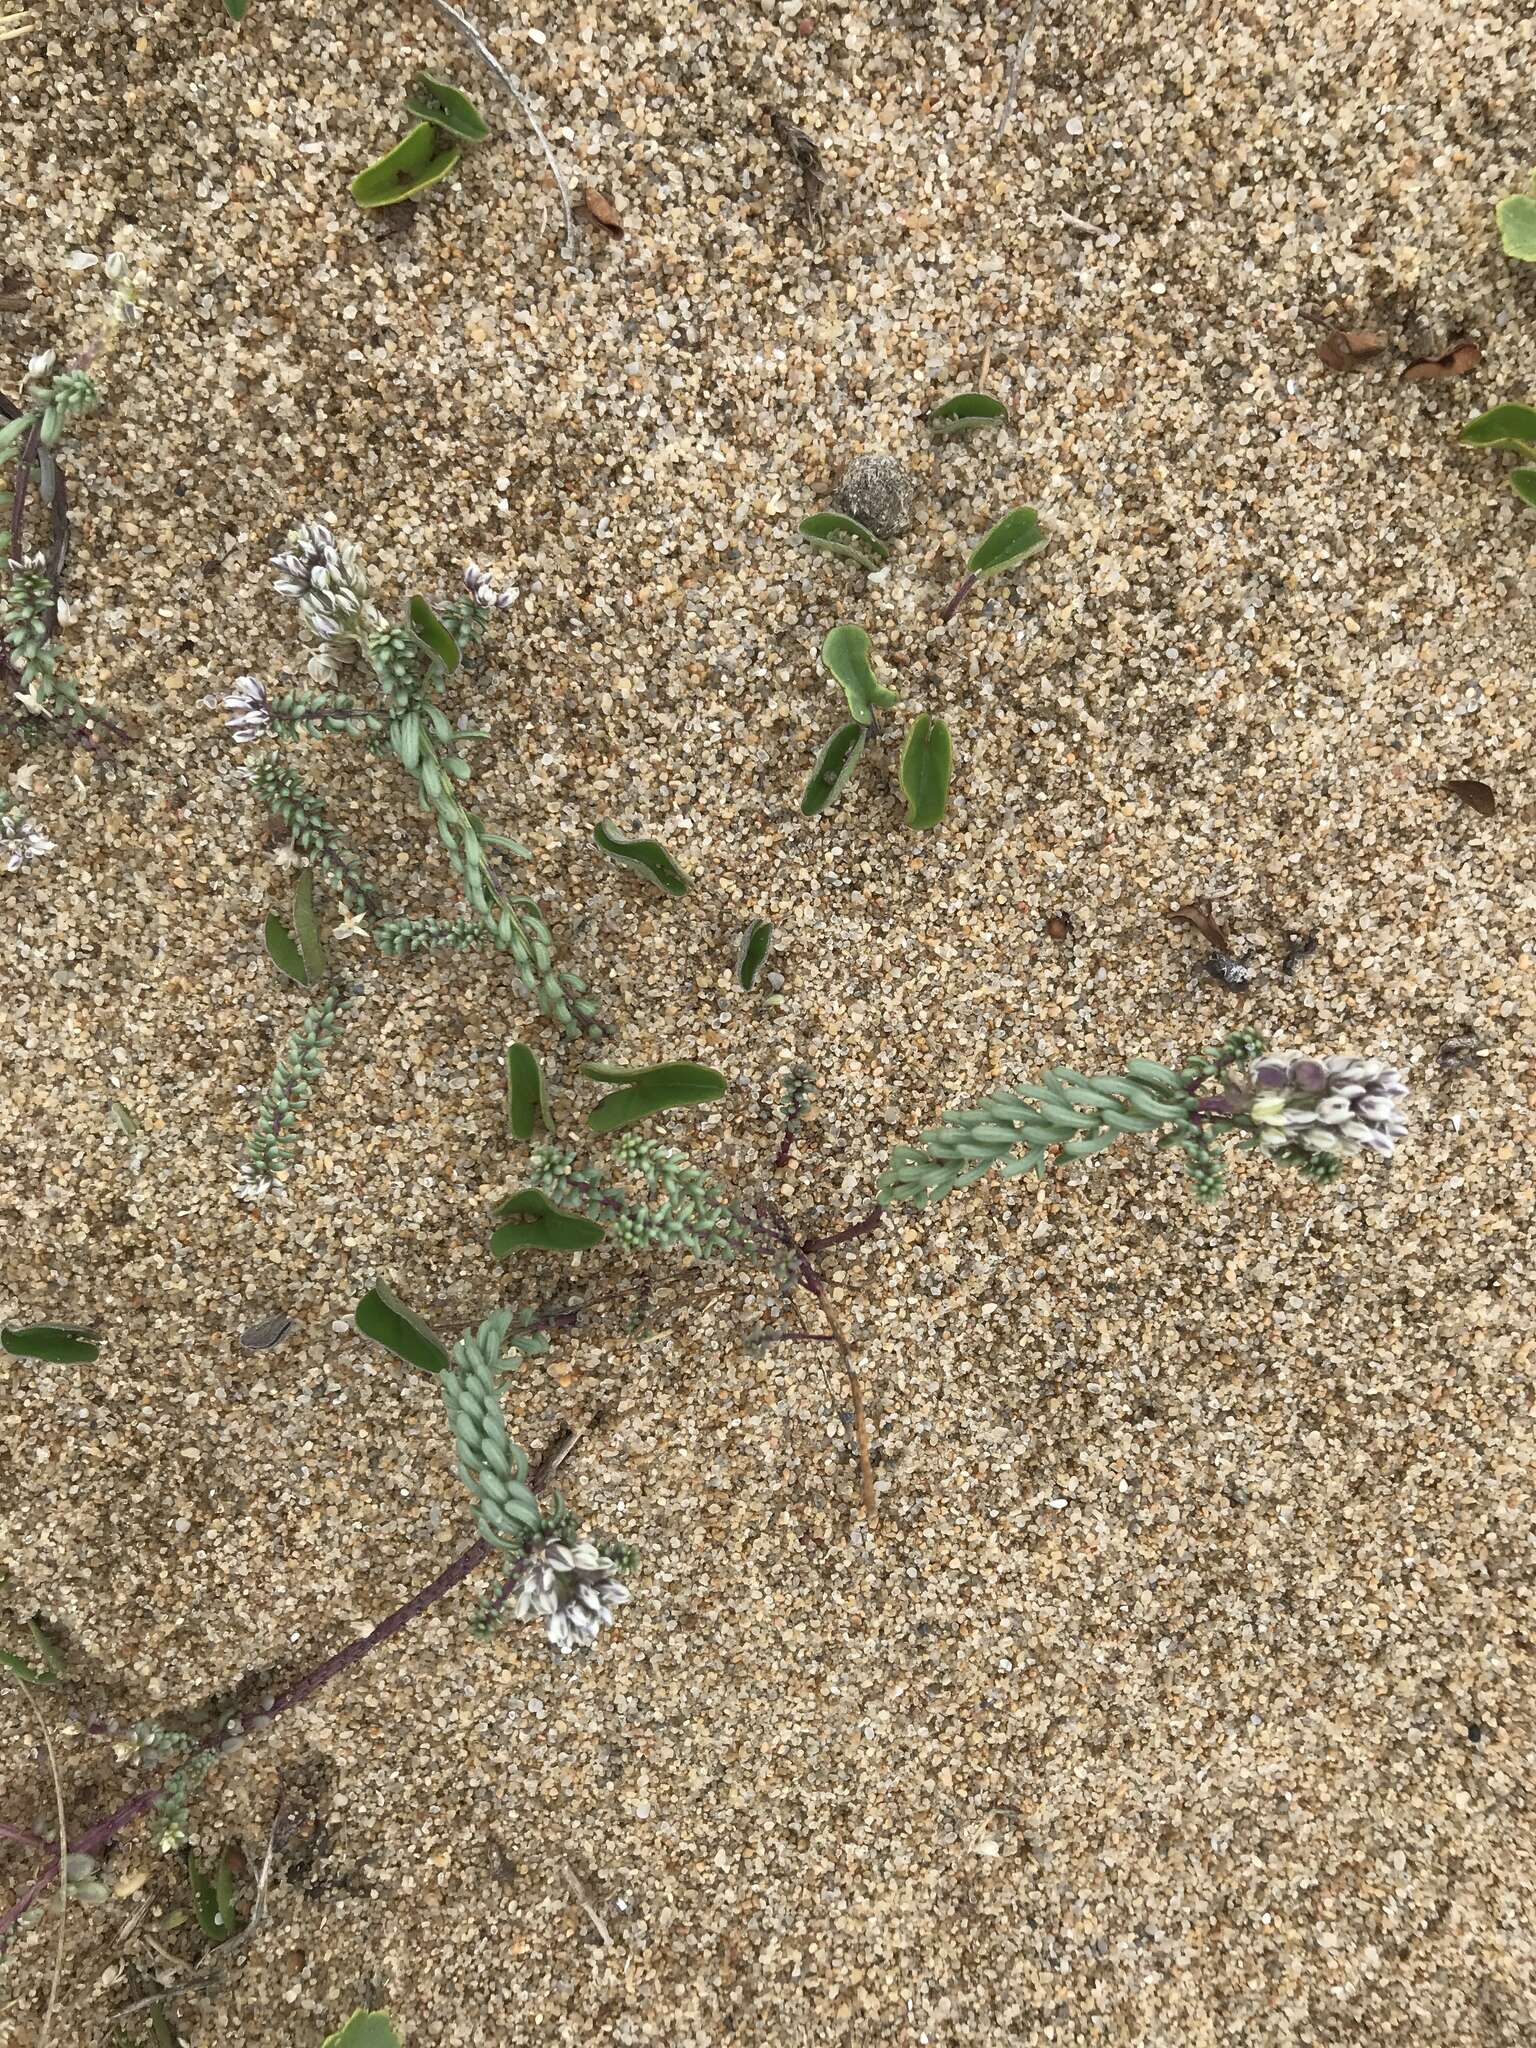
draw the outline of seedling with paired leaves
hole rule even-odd
[[[866,570],[878,569],[888,559],[890,552],[888,543],[851,516],[834,512],[812,514],[801,521],[798,529],[801,536],[813,549],[836,558],[849,561]]]
[[[939,825],[947,807],[952,767],[952,745],[946,722],[923,713],[912,723],[901,757],[901,785],[908,802],[907,826],[922,831]]]
[[[861,626],[844,623],[833,628],[823,641],[822,660],[844,691],[853,719],[836,731],[821,749],[801,799],[801,813],[814,817],[835,802],[860,759],[868,739],[879,732],[875,712],[898,703],[899,693],[881,682],[875,672],[869,634]],[[915,829],[926,829],[940,822],[946,805],[953,762],[950,733],[943,721],[921,713],[911,728],[901,756],[900,781],[908,800],[907,823]]]
[[[625,839],[609,821],[603,821],[593,828],[593,841],[607,857],[639,873],[673,897],[683,897],[691,887],[688,877],[657,840],[650,838]]]
[[[1527,192],[1508,196],[1500,201],[1495,210],[1504,253],[1515,260],[1536,263],[1536,173],[1532,173]]]
[[[469,99],[447,82],[423,71],[415,77],[405,97],[406,110],[415,118],[415,125],[391,149],[357,175],[350,184],[351,195],[360,207],[370,210],[414,198],[456,168],[466,147],[485,141],[491,130]]]
[[[873,666],[870,636],[864,628],[855,624],[843,623],[832,628],[824,638],[821,653],[824,664],[843,689],[852,718],[864,727],[872,724],[875,711],[894,705],[899,701],[899,693],[879,681]]]
[[[1464,447],[1509,449],[1521,457],[1521,464],[1509,472],[1509,484],[1527,505],[1536,506],[1536,407],[1512,402],[1499,405],[1469,421],[1461,430],[1459,440]]]
[[[218,1947],[243,1930],[247,1922],[235,1904],[235,1870],[230,1850],[225,1847],[211,1873],[206,1873],[200,1868],[194,1855],[188,1852],[187,1867],[198,1926],[209,1946]]]
[[[990,393],[970,392],[955,395],[934,407],[928,416],[928,428],[938,438],[952,438],[966,436],[997,427],[1008,420],[1008,408]]]
[[[973,551],[966,565],[966,572],[942,616],[943,622],[948,623],[978,586],[1036,556],[1048,543],[1034,507],[1026,506],[1011,511],[991,529]]]

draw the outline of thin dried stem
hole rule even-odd
[[[516,103],[537,140],[558,190],[564,219],[564,253],[567,260],[574,260],[577,248],[576,232],[569,186],[525,90],[497,59],[476,27],[447,0],[429,0],[435,11],[463,35],[475,53]]]
[[[14,1670],[6,1665],[7,1674],[22,1694],[37,1723],[44,1742],[55,1798],[58,1835],[54,1863],[59,1881],[59,1923],[50,1988],[37,2048],[47,2048],[61,1980],[68,1895],[67,1859],[70,1853],[63,1789],[54,1748],[47,1722],[28,1685]],[[46,1883],[50,1871],[41,1882]]]
[[[807,1259],[801,1258],[801,1274],[803,1283],[819,1305],[840,1353],[853,1407],[854,1425],[865,1517],[873,1528],[877,1514],[877,1504],[870,1452],[868,1423],[862,1387],[854,1356],[821,1278]]]

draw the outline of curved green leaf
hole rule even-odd
[[[299,986],[307,988],[312,985],[303,952],[280,918],[270,913],[264,925],[264,941],[267,954],[279,971]]]
[[[505,1049],[506,1081],[506,1120],[509,1134],[523,1143],[530,1141],[539,1122],[549,1132],[554,1128],[549,1112],[544,1080],[538,1060],[531,1048],[521,1042],[512,1042]]]
[[[1536,409],[1522,403],[1510,402],[1495,407],[1473,418],[1462,428],[1458,437],[1461,445],[1472,447],[1493,447],[1536,443]]]
[[[223,0],[224,10],[229,18],[237,23],[244,20],[247,10],[248,0]]]
[[[1536,467],[1520,467],[1510,473],[1509,482],[1519,497],[1528,505],[1536,506]]]
[[[460,664],[460,648],[452,634],[425,598],[414,594],[409,601],[409,624],[412,634],[442,666],[448,674],[455,672]]]
[[[929,412],[927,424],[932,432],[941,436],[956,436],[991,427],[1008,419],[1008,408],[992,395],[980,392],[956,394]]]
[[[405,98],[406,110],[418,120],[430,122],[461,140],[472,143],[484,142],[491,131],[471,101],[447,82],[423,70],[414,78]]]
[[[630,840],[623,839],[608,821],[603,821],[593,828],[593,838],[599,849],[614,860],[643,874],[670,895],[680,897],[688,893],[690,885],[688,878],[657,841],[649,838]]]
[[[1522,194],[1509,196],[1497,204],[1495,211],[1504,253],[1515,260],[1536,263],[1536,197]]]
[[[808,816],[818,815],[837,798],[858,760],[868,736],[868,726],[853,720],[837,730],[821,749],[801,801],[801,812]]]
[[[871,646],[870,636],[862,626],[844,623],[836,626],[825,636],[821,651],[823,662],[844,690],[852,716],[861,726],[870,724],[875,709],[890,706],[899,701],[899,693],[881,684],[875,675],[870,656]]]
[[[432,1329],[412,1311],[382,1282],[377,1282],[359,1303],[353,1319],[359,1333],[377,1342],[408,1365],[423,1372],[436,1373],[446,1369],[450,1362],[448,1349]]]
[[[358,2010],[339,2031],[327,2037],[322,2048],[402,2048],[401,2042],[388,2017],[384,2013]]]
[[[841,513],[825,512],[808,516],[800,522],[798,530],[801,537],[811,546],[821,552],[850,561],[865,569],[877,568],[886,560],[890,552],[888,544],[857,520]]]
[[[952,769],[952,742],[946,723],[925,713],[914,719],[901,755],[900,780],[908,805],[906,825],[917,830],[936,828],[946,812]]]
[[[747,927],[738,950],[735,966],[735,977],[740,988],[748,993],[752,990],[771,947],[773,928],[769,920],[753,919]]]
[[[305,986],[315,986],[325,980],[328,965],[319,923],[314,908],[314,869],[304,869],[296,882],[294,894],[294,929],[306,978]]]
[[[413,127],[397,145],[352,179],[349,190],[356,203],[367,210],[411,198],[450,172],[458,164],[462,149],[456,144],[438,154],[436,133],[431,123],[424,121]]]
[[[582,1215],[556,1206],[537,1188],[528,1187],[509,1195],[493,1211],[502,1223],[491,1235],[490,1246],[493,1256],[502,1257],[519,1249],[536,1249],[573,1252],[591,1248],[605,1239],[605,1227]]]
[[[87,1326],[40,1323],[0,1328],[0,1347],[11,1356],[55,1364],[79,1364],[95,1362],[100,1350],[100,1341]]]
[[[1035,508],[1026,506],[1010,512],[992,528],[973,552],[967,563],[967,573],[978,580],[983,580],[1006,570],[1040,552],[1047,544],[1047,538],[1041,528]]]
[[[727,1089],[725,1077],[716,1070],[694,1062],[680,1061],[659,1064],[643,1069],[622,1069],[590,1063],[581,1070],[598,1081],[620,1081],[625,1082],[588,1112],[587,1124],[594,1133],[605,1134],[671,1109],[720,1099]]]

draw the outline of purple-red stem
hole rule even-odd
[[[967,574],[960,583],[942,615],[941,622],[946,624],[953,620],[959,610],[976,586],[979,579],[975,574]]]
[[[67,1846],[70,1854],[93,1854],[104,1848],[157,1803],[168,1779],[198,1759],[215,1753],[236,1736],[245,1736],[310,1699],[334,1678],[372,1653],[460,1584],[484,1560],[495,1553],[493,1546],[481,1539],[469,1546],[426,1586],[365,1635],[301,1677],[265,1710],[256,1709],[240,1716],[176,1761],[175,1765],[112,1813],[76,1835],[71,1830]],[[0,1917],[0,1948],[4,1945],[27,1910],[57,1878],[60,1858],[55,1846],[41,1872]],[[576,1443],[579,1432],[567,1430],[541,1459],[527,1481],[533,1491],[540,1492]]]
[[[800,1245],[800,1250],[807,1254],[812,1254],[868,1236],[880,1227],[885,1213],[883,1206],[877,1203],[864,1217],[857,1222],[834,1233],[806,1240]]]

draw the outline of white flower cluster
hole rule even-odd
[[[303,621],[320,640],[363,639],[383,629],[385,621],[372,602],[369,586],[357,549],[349,543],[339,542],[329,528],[319,521],[304,521],[288,535],[285,551],[273,558],[273,565],[281,572],[274,586],[279,593],[297,599]]]
[[[486,609],[509,609],[515,601],[517,594],[516,590],[511,588],[498,589],[487,574],[472,562],[466,568],[464,574],[464,584],[473,600]]]
[[[602,1555],[592,1543],[548,1541],[528,1551],[519,1565],[522,1575],[513,1610],[517,1619],[543,1618],[548,1641],[561,1653],[592,1647],[602,1627],[613,1622],[620,1607],[628,1602],[631,1595],[618,1577],[616,1562]]]
[[[246,675],[236,678],[233,693],[223,700],[224,708],[233,714],[225,721],[237,743],[248,743],[266,739],[272,731],[272,720],[267,687],[255,676]]]
[[[31,821],[8,811],[0,814],[0,869],[12,874],[29,861],[41,859],[54,850],[54,843]]]
[[[1350,1159],[1368,1151],[1390,1159],[1396,1143],[1409,1129],[1400,1108],[1409,1089],[1399,1072],[1380,1059],[1346,1056],[1267,1058],[1255,1062],[1248,1077],[1250,1093],[1244,1107],[1264,1149],[1273,1152],[1294,1144],[1314,1153]]]

